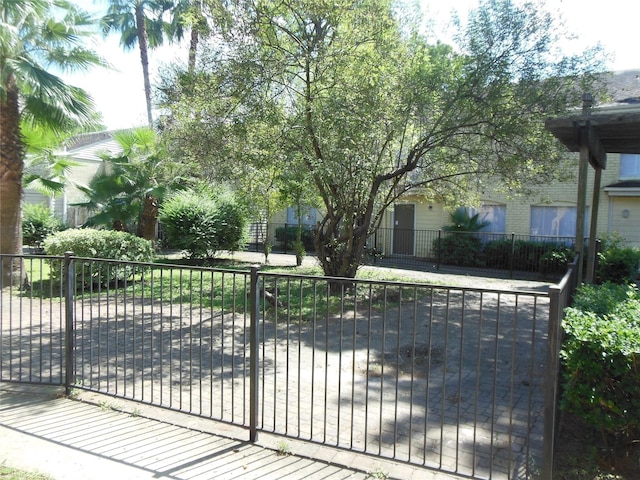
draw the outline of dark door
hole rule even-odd
[[[393,253],[401,255],[414,255],[414,225],[415,205],[411,204],[396,204],[394,210],[394,221],[393,244]]]

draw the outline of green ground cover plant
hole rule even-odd
[[[6,466],[0,464],[0,479],[5,480],[53,480],[53,478],[47,475]]]

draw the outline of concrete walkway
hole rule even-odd
[[[73,398],[65,398],[61,388],[0,383],[0,465],[51,475],[54,480],[91,480],[181,479],[321,479],[325,480],[354,479],[452,480],[456,477],[402,464],[288,439],[262,434],[255,445],[239,439],[248,437],[247,431],[226,425],[102,395],[82,393]]]
[[[201,418],[104,395],[82,392],[72,399],[64,397],[60,388],[34,386],[12,383],[0,383],[0,464],[48,474],[55,480],[74,479],[120,480],[161,478],[178,479],[354,479],[451,480],[459,477],[414,466],[260,432],[257,444],[248,443],[248,430]],[[531,291],[547,291],[548,283],[483,278],[430,272],[403,271],[409,276],[442,285],[471,286],[499,289],[515,288]],[[294,256],[271,254],[270,265],[295,265]],[[231,256],[236,260],[262,264],[264,256],[244,253]],[[307,257],[304,264],[314,264],[318,259]]]

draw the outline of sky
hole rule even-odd
[[[587,47],[600,43],[607,53],[607,68],[614,71],[640,69],[640,49],[633,33],[637,31],[637,22],[640,17],[640,0],[608,0],[595,8],[595,4],[579,0],[547,0],[548,8],[564,17],[568,31],[578,36],[577,40],[563,47],[569,53],[575,53]],[[64,77],[67,82],[85,89],[91,94],[98,110],[102,113],[104,122],[108,129],[130,128],[147,124],[142,72],[138,49],[124,52],[119,45],[119,38],[113,35],[100,41],[94,48],[113,66],[113,70],[95,69],[91,72]],[[444,26],[449,22],[451,9],[457,10],[461,16],[477,4],[477,0],[421,0],[424,15],[434,19],[438,24]],[[169,45],[150,52],[150,66],[153,84],[160,67],[175,60],[185,62],[187,55],[186,46],[181,47]]]

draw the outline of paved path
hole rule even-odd
[[[154,478],[196,479],[207,478],[283,478],[296,479],[381,478],[380,472],[399,479],[450,479],[454,476],[362,455],[261,433],[258,444],[247,444],[248,433],[244,430],[208,420],[110,397],[82,392],[77,400],[62,398],[59,391],[14,384],[0,384],[0,463],[37,470],[51,474],[56,479],[115,478],[119,475],[123,479]],[[464,286],[479,286],[492,289],[515,288],[530,291],[544,291],[549,285],[539,282],[521,282],[435,273],[405,272],[441,285]],[[293,264],[293,257],[289,255],[271,255],[270,264]],[[461,397],[444,402],[455,406],[458,412],[454,417],[459,420],[462,402]],[[260,263],[261,254],[243,254],[242,261]],[[278,449],[285,444],[294,455],[278,455]],[[306,261],[312,263],[315,259],[307,256]]]
[[[51,475],[55,480],[128,480],[164,478],[169,479],[321,479],[325,480],[383,478],[382,472],[390,478],[408,480],[454,480],[452,476],[301,442],[263,435],[255,445],[238,439],[247,436],[245,432],[226,425],[105,396],[84,393],[77,399],[66,399],[59,388],[0,383],[0,464]],[[284,445],[292,451],[289,455],[278,454]]]

